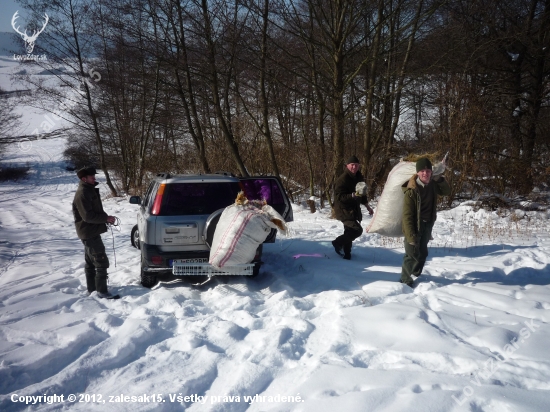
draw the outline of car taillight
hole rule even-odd
[[[160,184],[160,185],[157,191],[153,205],[151,212],[152,215],[157,215],[160,213],[161,201],[162,203],[162,198],[165,188],[166,184]]]
[[[152,256],[151,258],[151,262],[156,265],[161,265],[162,263],[162,257],[160,256]]]

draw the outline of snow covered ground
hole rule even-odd
[[[263,273],[255,279],[237,277],[217,279],[199,288],[182,282],[162,283],[151,290],[139,286],[139,251],[129,245],[136,209],[126,198],[104,198],[104,209],[122,220],[121,232],[114,232],[115,268],[112,234],[103,235],[111,262],[110,289],[123,297],[116,302],[85,295],[83,246],[76,237],[70,207],[78,179],[62,166],[63,138],[10,144],[3,162],[31,165],[28,180],[0,183],[0,410],[252,411],[550,411],[550,268],[550,226],[547,212],[520,212],[504,217],[465,205],[439,214],[427,266],[415,290],[398,283],[403,252],[400,242],[365,233],[354,245],[352,261],[344,261],[335,254],[329,241],[342,232],[341,223],[327,218],[327,209],[311,214],[308,209],[295,205],[291,236],[265,246]],[[104,196],[109,192],[104,184],[100,187]]]

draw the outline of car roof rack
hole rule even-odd
[[[171,177],[170,173],[158,173],[156,176],[160,178],[167,179],[169,179]]]

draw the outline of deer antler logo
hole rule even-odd
[[[26,49],[28,54],[32,54],[35,44],[35,42],[38,36],[45,28],[49,20],[48,14],[44,14],[45,20],[43,27],[39,30],[35,30],[32,36],[27,36],[27,31],[21,32],[18,27],[15,26],[16,20],[19,16],[18,15],[18,11],[12,16],[12,26],[15,31],[20,35],[21,35],[26,44]]]

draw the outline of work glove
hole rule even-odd
[[[442,175],[445,171],[446,169],[448,157],[449,152],[447,152],[442,161],[434,165],[432,175],[432,179],[437,182],[441,179]]]

